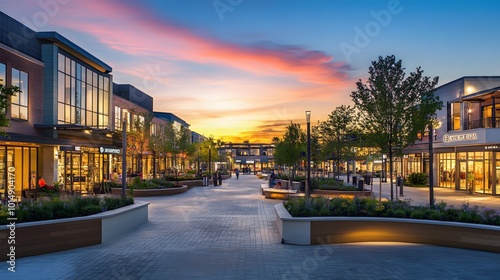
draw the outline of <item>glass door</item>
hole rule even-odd
[[[467,162],[465,161],[459,161],[459,174],[458,189],[461,190],[467,190],[467,176],[466,178],[467,172]]]

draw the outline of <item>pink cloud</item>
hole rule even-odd
[[[189,29],[156,17],[150,12],[140,7],[115,0],[106,1],[73,1],[68,5],[64,7],[64,14],[54,19],[61,26],[89,33],[111,48],[131,55],[164,57],[176,60],[183,60],[201,63],[214,63],[240,69],[262,75],[292,75],[302,82],[335,85],[344,85],[350,81],[346,72],[346,65],[334,61],[333,57],[319,51],[309,50],[296,46],[286,46],[271,44],[248,46],[243,46],[200,35]],[[86,13],[82,11],[92,11],[92,13]]]

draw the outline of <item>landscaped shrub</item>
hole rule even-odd
[[[329,190],[350,191],[355,191],[358,189],[357,188],[351,185],[346,185],[343,180],[339,180],[335,178],[328,178],[314,177],[316,178],[311,178],[311,189]]]
[[[500,226],[500,213],[492,209],[482,209],[477,206],[472,207],[468,204],[463,204],[461,208],[456,208],[452,206],[448,206],[443,202],[439,203],[433,208],[426,206],[412,206],[410,201],[385,201],[380,203],[376,200],[368,198],[329,198],[319,197],[307,199],[303,197],[295,197],[283,202],[285,207],[292,216],[297,217],[332,216],[355,216],[378,217],[390,217],[420,219],[425,219],[494,225]]]
[[[84,216],[97,213],[129,205],[134,203],[133,197],[128,197],[124,199],[120,197],[80,197],[74,196],[63,199],[57,198],[52,200],[34,201],[22,201],[15,210],[15,215],[18,223],[27,222]],[[7,219],[7,208],[3,205],[0,209],[0,224],[8,224]]]
[[[423,173],[419,173],[415,172],[408,175],[408,176],[406,179],[408,185],[411,186],[426,186],[428,182],[427,174]]]

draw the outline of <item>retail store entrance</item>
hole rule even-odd
[[[103,154],[99,153],[99,148],[85,147],[81,147],[81,149],[76,151],[62,151],[59,163],[58,173],[59,181],[63,183],[65,190],[78,193],[85,194],[92,193],[94,185],[110,177],[110,167],[109,160],[111,156],[110,154]]]

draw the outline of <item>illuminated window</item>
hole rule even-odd
[[[58,56],[58,108],[58,123],[65,124],[76,124],[90,127],[98,129],[109,128],[110,112],[110,78],[95,72],[63,54],[59,53]]]
[[[19,87],[19,91],[16,95],[12,96],[11,103],[11,117],[17,119],[28,120],[28,96],[29,92],[28,85],[28,74],[22,71],[12,68],[12,85]]]
[[[6,68],[5,64],[0,63],[0,85],[4,85],[5,84],[6,76]]]
[[[121,130],[122,128],[122,111],[120,107],[115,106],[115,129],[117,130]]]

